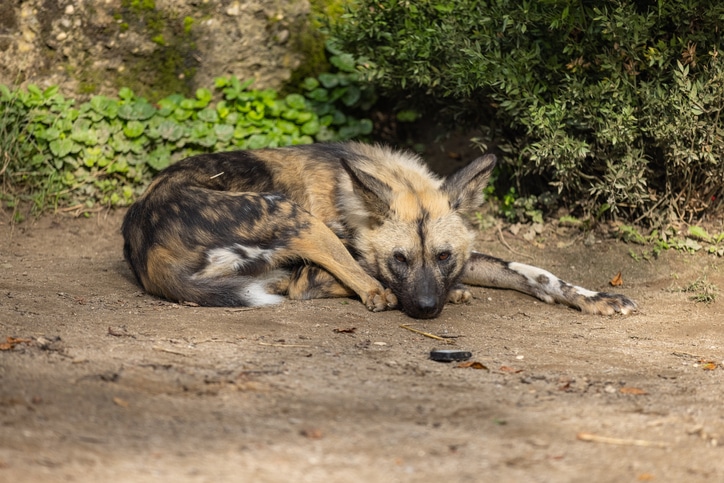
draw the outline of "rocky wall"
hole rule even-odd
[[[302,37],[312,35],[309,24],[310,6],[306,0],[0,0],[0,84],[34,83],[42,87],[58,84],[68,96],[86,97],[95,94],[115,94],[120,86],[127,86],[153,100],[173,92],[191,93],[199,86],[212,86],[214,77],[233,74],[242,79],[255,79],[255,88],[280,87],[306,57],[299,45],[310,45]]]

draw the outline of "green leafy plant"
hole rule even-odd
[[[715,301],[718,296],[718,288],[716,285],[709,282],[705,276],[696,280],[680,291],[693,294],[689,298],[695,302],[700,303],[709,304]]]
[[[36,148],[32,138],[28,133],[28,105],[20,98],[19,93],[10,91],[7,87],[0,85],[0,179],[2,183],[2,189],[0,193],[0,201],[5,201],[7,207],[13,209],[13,221],[22,221],[22,215],[17,209],[16,200],[11,196],[7,194],[13,191],[18,180],[9,174],[18,172],[18,177],[28,177],[32,173],[22,171],[22,160],[27,159],[31,156]]]
[[[63,97],[56,86],[43,91],[32,85],[26,90],[11,90],[3,86],[0,99],[0,153],[6,205],[15,205],[18,199],[34,197],[36,212],[49,207],[63,207],[81,213],[104,207],[127,205],[142,191],[152,175],[179,159],[199,153],[240,149],[253,149],[347,139],[370,134],[372,130],[371,120],[358,118],[348,113],[367,100],[369,94],[359,87],[351,66],[340,62],[342,71],[305,80],[301,93],[292,93],[282,97],[274,90],[253,90],[250,81],[242,82],[234,76],[216,78],[213,91],[202,87],[190,98],[176,93],[152,104],[126,87],[120,90],[117,98],[97,96],[77,106],[74,100]]]
[[[627,242],[638,244],[644,246],[644,258],[648,259],[651,255],[655,257],[665,250],[675,250],[690,253],[703,252],[718,256],[724,256],[724,232],[714,235],[709,234],[704,228],[697,226],[689,226],[686,233],[681,233],[672,227],[662,230],[652,229],[648,235],[641,234],[641,230],[633,226],[622,224],[617,227],[617,234],[619,238]]]

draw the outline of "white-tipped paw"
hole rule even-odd
[[[636,303],[629,298],[621,294],[615,294],[600,292],[592,296],[586,297],[580,304],[581,311],[587,313],[605,315],[611,315],[617,313],[625,315],[635,312],[638,308]]]

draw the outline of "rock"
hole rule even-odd
[[[254,79],[254,88],[280,88],[305,56],[294,49],[303,42],[294,41],[293,36],[309,35],[310,6],[308,0],[281,2],[274,0],[229,1],[225,0],[156,0],[155,6],[147,7],[148,2],[136,2],[142,6],[124,7],[120,0],[108,0],[101,2],[48,2],[44,0],[26,0],[22,2],[0,2],[0,84],[10,85],[22,78],[24,87],[32,82],[42,88],[58,84],[64,95],[81,99],[95,94],[116,95],[120,86],[129,86],[137,93],[153,100],[175,92],[192,95],[198,87],[212,87],[214,77],[234,74],[241,79]]]

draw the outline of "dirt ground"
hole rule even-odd
[[[471,305],[447,307],[437,320],[415,321],[396,311],[373,315],[355,300],[316,300],[251,310],[181,306],[142,294],[121,257],[121,211],[85,219],[50,217],[12,227],[0,226],[0,482],[74,481],[421,482],[529,482],[724,481],[724,305],[720,299],[708,305],[691,301],[690,294],[675,290],[703,277],[724,288],[722,259],[668,252],[652,262],[634,260],[628,253],[642,248],[606,239],[587,245],[579,238],[545,232],[532,243],[505,231],[510,248],[532,258],[516,255],[499,242],[496,231],[481,234],[478,248],[494,255],[542,266],[570,281],[597,290],[620,290],[641,304],[637,315],[607,317],[586,315],[562,306],[550,306],[515,292],[476,288]],[[449,346],[469,350],[482,369],[429,360],[430,349]],[[403,328],[401,324],[444,337],[441,342]],[[624,287],[612,289],[607,282],[621,270]]]

